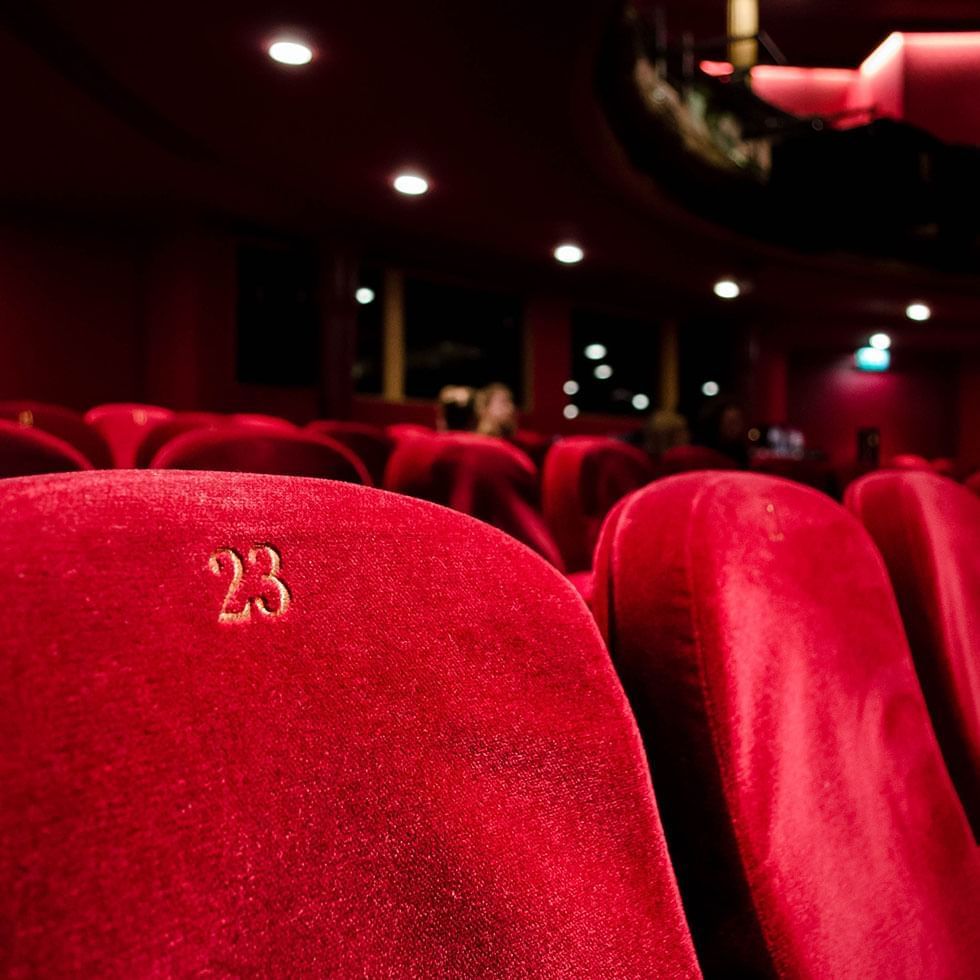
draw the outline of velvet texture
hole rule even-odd
[[[917,471],[922,471],[927,472],[933,470],[929,460],[922,456],[915,454],[901,454],[891,457],[886,466],[891,469]]]
[[[980,496],[980,472],[977,472],[968,477],[965,482],[966,487],[977,496]]]
[[[654,467],[648,456],[641,450],[609,438],[583,436],[561,439],[553,445],[547,457],[541,479],[542,510],[547,524],[561,552],[567,571],[577,572],[591,569],[593,553],[602,521],[614,504],[625,495],[651,481],[654,476]]]
[[[86,423],[98,430],[110,447],[114,465],[118,468],[130,468],[136,466],[136,454],[139,446],[154,427],[173,418],[175,412],[158,406],[139,404],[115,403],[97,406],[88,411],[84,417]]]
[[[828,977],[974,977],[980,955],[980,865],[970,829],[932,731],[885,569],[866,532],[843,508],[807,487],[751,474],[701,473],[661,481],[628,497],[605,524],[596,556],[596,613],[643,731],[669,847],[705,974]]]
[[[531,459],[539,469],[543,467],[546,458],[553,443],[553,438],[535,431],[520,428],[512,437],[511,441]]]
[[[665,450],[657,462],[657,476],[661,477],[694,471],[709,470],[730,470],[738,468],[738,464],[731,458],[709,447],[690,445],[684,445]]]
[[[328,437],[346,446],[364,463],[370,474],[375,485],[379,486],[383,484],[386,465],[396,441],[381,428],[363,423],[321,420],[308,423],[306,429],[316,434]]]
[[[151,461],[153,469],[182,469],[243,472],[324,478],[371,485],[371,478],[363,464],[345,447],[327,438],[297,430],[291,431],[270,425],[230,423],[217,428],[197,429],[179,436],[165,444]]]
[[[428,437],[406,437],[398,443],[386,470],[385,484],[388,489],[438,503],[493,525],[531,548],[558,568],[563,569],[561,555],[543,519],[537,511],[537,469],[525,454],[501,438],[466,433],[445,433]]]
[[[0,420],[0,478],[5,478],[40,474],[87,470],[94,468],[88,459],[70,444],[41,430],[13,422]]]
[[[156,455],[164,446],[177,437],[186,433],[227,424],[227,418],[217,413],[197,412],[185,412],[177,414],[171,419],[156,426],[147,433],[137,449],[135,457],[136,468],[148,468]]]
[[[96,429],[88,425],[81,414],[65,407],[40,402],[24,401],[9,401],[0,403],[0,420],[7,420],[51,434],[68,443],[81,453],[95,468],[104,469],[113,468],[112,453],[104,438]]]
[[[845,503],[867,528],[885,560],[899,604],[916,668],[942,750],[976,833],[980,841],[980,500],[948,478],[921,472],[880,472],[865,477],[848,487]]]
[[[3,792],[0,802],[0,964],[12,976],[231,976],[673,978],[698,976],[634,721],[594,624],[571,587],[546,564],[492,528],[429,504],[350,485],[290,478],[134,470],[9,481],[0,486],[0,589],[14,616],[4,629],[0,662]],[[240,589],[229,599],[228,548],[247,565]],[[247,601],[253,614],[244,622],[219,622],[219,610],[241,611]],[[268,578],[270,549],[280,556],[277,584]]]

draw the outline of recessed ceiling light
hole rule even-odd
[[[613,376],[613,370],[611,366],[607,364],[598,364],[594,370],[594,376],[600,380],[607,380]]]
[[[645,393],[638,393],[633,396],[632,401],[632,406],[639,411],[643,411],[649,408],[650,404],[650,399]]]
[[[576,264],[582,261],[584,257],[584,252],[582,248],[575,244],[569,243],[559,244],[555,249],[553,253],[556,260],[563,264]]]
[[[601,360],[607,355],[607,348],[603,345],[598,343],[588,344],[584,350],[585,357],[590,360]]]
[[[887,350],[891,347],[892,341],[890,336],[885,333],[876,333],[869,338],[869,345],[873,348],[880,350]]]
[[[715,381],[707,381],[702,385],[701,392],[707,397],[714,397],[718,395],[720,391],[720,387]]]
[[[268,56],[280,64],[292,66],[302,66],[311,62],[314,54],[312,48],[300,41],[281,39],[272,43],[268,49]]]
[[[564,417],[569,420],[574,419],[579,415],[579,408],[573,404],[568,404],[564,406],[563,413]]]
[[[908,305],[906,309],[906,316],[911,320],[919,322],[923,322],[929,320],[932,314],[931,308],[923,302],[915,302]]]
[[[356,302],[362,305],[367,305],[373,302],[375,298],[375,291],[367,287],[359,287],[355,293]]]
[[[428,191],[429,187],[428,181],[420,175],[413,173],[403,173],[396,176],[393,182],[393,186],[399,193],[410,196],[418,196],[423,195]]]
[[[579,383],[573,380],[564,382],[563,389],[564,394],[571,397],[578,393],[580,389]]]
[[[741,293],[741,287],[734,279],[726,278],[718,281],[714,284],[713,291],[717,297],[728,300],[737,298]]]

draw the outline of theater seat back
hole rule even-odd
[[[651,481],[654,476],[654,467],[647,454],[636,448],[610,438],[584,436],[561,439],[553,445],[547,457],[542,475],[541,499],[544,517],[560,549],[567,569],[572,573],[589,569],[602,520],[617,501],[627,494]]]
[[[561,555],[537,507],[537,469],[525,454],[502,439],[469,433],[443,433],[429,438],[407,438],[398,443],[388,463],[385,484],[388,489],[443,505],[491,524],[525,544],[559,568],[563,567]]]
[[[165,444],[151,461],[151,468],[246,472],[323,478],[370,485],[371,478],[363,464],[345,447],[329,439],[310,433],[282,430],[272,426],[230,423],[216,428],[196,429],[179,436]]]
[[[30,401],[8,401],[0,403],[0,419],[15,422],[23,427],[36,429],[54,436],[75,448],[96,468],[112,468],[114,464],[109,445],[98,431],[86,423],[83,416],[74,410],[59,405]]]
[[[663,453],[657,462],[657,476],[662,477],[695,471],[712,470],[731,470],[739,468],[735,460],[711,448],[702,446],[687,445],[670,448]]]
[[[88,470],[92,469],[91,463],[76,449],[66,442],[38,429],[0,420],[0,478],[5,478],[41,474]]]
[[[373,483],[379,487],[383,484],[385,468],[396,441],[381,428],[362,423],[325,420],[319,420],[307,424],[307,430],[334,440],[346,446],[363,462],[371,475]]]
[[[881,472],[866,476],[848,487],[845,503],[867,528],[885,560],[898,601],[923,691],[949,768],[980,841],[980,501],[967,490],[945,477],[923,472]]]
[[[132,470],[13,481],[0,486],[0,593],[19,614],[6,622],[0,670],[3,793],[0,797],[0,963],[10,976],[698,977],[633,720],[594,625],[573,590],[547,565],[490,527],[425,503],[346,484],[264,476]]]
[[[597,552],[595,609],[644,734],[670,849],[705,974],[828,977],[956,977],[974,975],[980,952],[980,864],[968,823],[938,748],[914,670],[885,569],[866,532],[845,509],[810,488],[751,474],[687,474],[657,483],[628,497],[606,524]]]
[[[84,415],[85,422],[99,432],[109,445],[115,466],[119,468],[130,468],[136,465],[136,455],[138,447],[153,428],[174,417],[174,412],[168,409],[152,405],[125,403],[113,403],[94,407]]]
[[[179,412],[170,419],[159,424],[146,433],[135,452],[135,464],[137,468],[148,468],[155,456],[162,447],[177,437],[188,432],[230,424],[228,418],[217,413],[205,412]]]

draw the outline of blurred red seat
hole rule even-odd
[[[939,457],[930,460],[930,466],[933,472],[952,479],[959,479],[959,469],[955,460],[947,457]]]
[[[494,530],[431,505],[358,487],[292,478],[131,470],[11,481],[0,488],[0,594],[17,614],[6,625],[0,682],[4,790],[0,802],[0,909],[4,970],[11,976],[138,976],[678,978],[699,976],[662,834],[636,727],[593,623],[571,588],[547,565]]]
[[[665,451],[655,463],[658,477],[703,470],[730,470],[738,468],[738,464],[731,458],[709,447],[690,445],[672,447]]]
[[[175,414],[171,410],[152,405],[125,403],[113,403],[93,407],[84,416],[85,422],[99,431],[111,449],[114,465],[118,468],[130,468],[136,465],[136,453],[140,444],[154,427],[172,418]]]
[[[426,438],[405,438],[398,443],[388,463],[384,484],[388,489],[443,505],[491,524],[527,545],[559,568],[563,567],[560,552],[537,509],[537,469],[526,455],[503,439],[468,433],[445,433]]]
[[[829,462],[811,459],[801,459],[773,456],[764,456],[753,459],[750,467],[753,472],[771,476],[777,476],[807,485],[838,499],[840,498],[841,492],[833,466]]]
[[[92,469],[92,464],[72,445],[42,430],[12,422],[0,420],[0,478],[4,478]]]
[[[931,471],[932,467],[928,459],[920,455],[914,454],[899,454],[892,457],[888,462],[886,468],[891,469],[921,471]]]
[[[965,480],[965,486],[975,494],[980,497],[980,472],[978,472],[973,474]]]
[[[429,427],[410,423],[394,423],[385,427],[386,433],[397,443],[407,438],[426,437],[432,437],[436,435],[435,430]]]
[[[980,501],[966,489],[943,477],[930,473],[890,471],[868,475],[848,487],[845,504],[866,526],[885,560],[899,604],[919,678],[947,764],[980,841]]]
[[[561,439],[553,445],[547,457],[542,475],[541,497],[544,518],[561,552],[567,571],[575,572],[591,569],[594,550],[602,520],[620,498],[654,479],[654,467],[647,453],[611,438],[582,436]]]
[[[179,412],[171,419],[161,423],[150,430],[138,446],[135,456],[135,464],[137,468],[148,468],[158,451],[172,440],[185,433],[229,424],[229,418],[218,413],[204,412]]]
[[[528,456],[540,469],[543,465],[550,448],[554,442],[553,438],[531,430],[518,429],[512,437],[512,442]]]
[[[326,420],[315,420],[306,426],[307,430],[332,439],[348,447],[366,466],[375,485],[379,486],[383,484],[385,468],[396,441],[381,428],[363,423]]]
[[[74,447],[96,468],[104,469],[113,468],[112,453],[106,441],[98,431],[87,424],[81,414],[65,407],[46,403],[27,401],[9,401],[0,403],[0,418],[15,422],[25,427],[35,428],[53,435]]]
[[[708,976],[881,977],[962,977],[975,975],[980,951],[980,854],[937,745],[884,567],[867,533],[844,508],[808,487],[752,474],[701,473],[660,481],[628,497],[607,520],[596,554],[596,613],[644,734],[667,839],[702,967]]]
[[[371,485],[371,478],[363,464],[347,448],[332,440],[299,430],[287,431],[271,427],[229,424],[215,428],[197,429],[176,437],[167,443],[157,453],[150,464],[153,469],[176,469],[245,472],[322,478]]]
[[[294,423],[282,417],[259,413],[235,413],[227,417],[229,421],[235,424],[246,425],[263,426],[275,429],[294,430],[298,428]]]

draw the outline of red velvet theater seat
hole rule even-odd
[[[864,523],[885,559],[906,628],[916,668],[947,764],[980,840],[980,501],[964,488],[944,477],[918,472],[882,472],[863,477],[848,488],[845,504]]]
[[[751,467],[753,472],[792,480],[810,486],[840,500],[841,493],[836,475],[831,464],[825,461],[812,459],[800,459],[772,456],[763,456],[752,460]]]
[[[557,567],[563,568],[560,552],[537,508],[537,469],[526,455],[503,439],[469,433],[445,433],[426,438],[405,438],[397,444],[386,469],[385,485],[388,489],[434,502],[485,521],[524,543]]]
[[[137,468],[148,468],[156,454],[167,444],[175,438],[188,432],[229,424],[228,417],[217,413],[203,412],[180,412],[171,419],[161,423],[150,430],[138,446],[135,456],[135,464]]]
[[[887,464],[887,468],[900,470],[923,471],[927,472],[932,471],[932,467],[928,459],[922,456],[915,454],[899,454],[892,457]]]
[[[628,497],[606,522],[596,554],[596,613],[643,731],[667,840],[705,975],[820,977],[975,977],[980,954],[980,854],[933,734],[885,569],[867,533],[844,508],[808,487],[752,474],[701,473],[661,481]]]
[[[549,451],[554,442],[553,438],[532,430],[520,429],[513,434],[512,442],[520,449],[527,454],[539,469],[543,466]]]
[[[232,423],[243,425],[250,425],[275,429],[296,430],[297,426],[292,422],[282,417],[259,413],[235,413],[228,417]]]
[[[246,472],[323,478],[370,485],[371,479],[364,465],[345,447],[331,440],[309,433],[285,431],[270,426],[231,423],[217,428],[195,430],[176,437],[161,448],[151,462],[151,468]]]
[[[111,448],[114,465],[119,468],[130,468],[136,465],[136,453],[140,444],[154,427],[174,417],[174,412],[163,407],[141,404],[115,403],[97,406],[89,410],[84,417],[86,423],[98,430]]]
[[[732,470],[738,468],[738,464],[731,458],[709,447],[686,445],[671,448],[664,452],[656,462],[657,476],[662,477],[682,473],[705,470]]]
[[[92,465],[81,453],[68,443],[43,431],[8,421],[0,421],[0,478],[4,478],[85,470],[92,470]]]
[[[113,467],[112,453],[106,441],[98,431],[87,424],[81,414],[65,407],[46,403],[26,401],[10,401],[0,403],[0,420],[13,421],[25,427],[34,428],[53,435],[74,447],[95,467],[108,469]]]
[[[134,470],[10,481],[0,487],[0,591],[9,610],[0,662],[3,788],[0,798],[0,957],[9,976],[530,977],[677,978],[698,976],[633,719],[595,627],[575,593],[552,569],[492,528],[428,504],[349,485],[280,477]]]
[[[375,485],[382,485],[387,462],[394,448],[395,440],[381,428],[363,423],[325,420],[316,420],[306,426],[307,431],[330,438],[348,447],[366,466]]]
[[[968,489],[976,495],[980,497],[980,472],[978,472],[973,474],[965,480],[965,484]]]
[[[547,457],[542,475],[541,498],[544,517],[561,552],[567,571],[575,572],[591,569],[594,550],[602,520],[620,498],[654,479],[654,467],[647,453],[611,438],[582,436],[561,439],[553,445]]]

